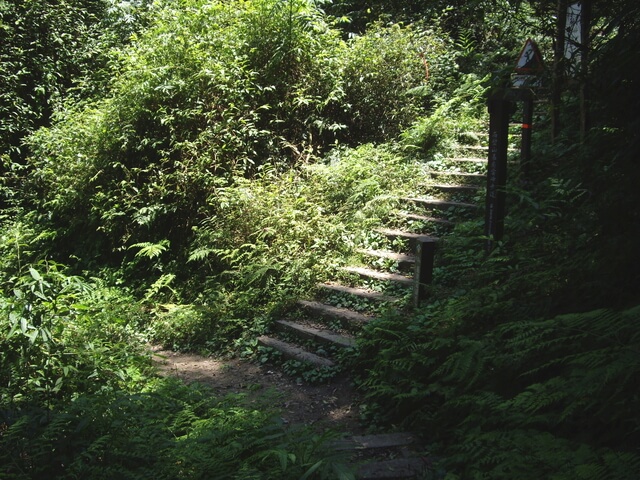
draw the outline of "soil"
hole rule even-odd
[[[359,423],[358,394],[347,376],[333,378],[327,383],[319,385],[309,385],[285,374],[276,367],[258,364],[249,360],[239,359],[218,359],[191,354],[180,353],[153,347],[153,359],[161,375],[177,377],[186,383],[196,382],[209,386],[217,395],[241,394],[248,403],[260,408],[265,406],[277,408],[284,424],[312,426],[320,431],[330,429],[354,435],[364,434],[364,427]]]

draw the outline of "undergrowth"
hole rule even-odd
[[[156,379],[142,331],[152,314],[123,290],[106,284],[99,280],[70,275],[64,266],[47,260],[37,260],[38,252],[29,248],[30,240],[37,240],[38,234],[24,225],[4,220],[0,246],[2,265],[0,281],[0,477],[13,479],[90,478],[221,478],[237,479],[280,478],[353,478],[342,457],[329,449],[328,442],[334,435],[330,432],[320,435],[302,428],[285,428],[267,400],[259,406],[245,402],[242,396],[219,397],[207,388],[196,385],[186,386],[176,380]]]
[[[577,148],[569,155],[561,144],[525,178],[514,169],[507,191],[509,210],[505,225],[506,234],[487,255],[486,240],[475,222],[461,223],[442,244],[429,304],[410,315],[387,315],[368,325],[359,344],[359,357],[353,366],[358,370],[368,421],[380,424],[390,423],[420,431],[442,455],[442,466],[449,472],[445,478],[495,479],[499,478],[610,479],[638,479],[640,467],[637,383],[640,379],[640,337],[635,329],[640,316],[637,296],[639,277],[628,268],[639,263],[637,251],[628,240],[638,237],[639,222],[632,205],[638,197],[616,198],[616,208],[595,192],[615,190],[621,170],[634,177],[636,170],[607,157],[597,157],[593,150]],[[619,229],[609,228],[610,214],[628,219]],[[572,161],[585,165],[585,155],[592,160],[578,174]],[[562,159],[562,165],[555,162],[554,155]]]

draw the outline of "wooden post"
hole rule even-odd
[[[487,239],[486,249],[489,253],[493,248],[493,242],[501,239],[504,231],[505,202],[506,196],[505,192],[507,169],[508,131],[510,114],[512,103],[507,97],[507,92],[501,91],[489,98],[490,127],[489,138],[489,152],[487,178],[486,209],[485,216],[485,235]]]
[[[432,283],[436,240],[429,238],[419,238],[416,242],[416,250],[415,254],[416,258],[414,280],[414,307],[418,308],[426,297],[426,285]]]
[[[523,118],[521,134],[521,162],[525,170],[527,170],[528,164],[531,160],[532,123],[533,121],[533,95],[529,95],[523,99]]]

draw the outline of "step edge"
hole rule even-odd
[[[341,347],[350,347],[354,346],[356,342],[355,337],[348,336],[335,333],[332,333],[328,330],[321,330],[313,327],[309,327],[289,320],[276,320],[275,325],[283,325],[287,328],[295,331],[302,335],[320,342],[321,343],[329,343],[337,345]]]
[[[409,212],[400,211],[396,211],[394,214],[401,217],[409,219],[421,221],[428,222],[440,223],[444,225],[448,225],[452,226],[455,225],[455,222],[444,218],[432,217]],[[436,238],[435,236],[431,238]]]
[[[439,241],[439,237],[435,237],[431,235],[420,234],[382,227],[379,227],[374,230],[384,235],[401,236],[410,239],[419,239],[426,242],[435,242]]]
[[[302,348],[267,335],[262,335],[257,339],[260,344],[268,347],[273,348],[281,352],[284,357],[313,364],[314,365],[324,367],[333,367],[337,364],[331,360],[308,351]]]
[[[357,251],[364,254],[375,257],[387,259],[399,262],[410,263],[415,263],[416,260],[414,255],[404,253],[400,253],[387,250],[367,249],[358,249]]]
[[[299,300],[296,302],[301,306],[315,311],[319,313],[325,313],[330,316],[358,322],[365,323],[372,321],[373,317],[352,310],[334,306],[315,301]]]
[[[400,299],[382,293],[357,287],[352,287],[333,282],[326,282],[324,283],[317,284],[317,287],[361,297],[373,300],[391,302],[395,302]]]
[[[378,280],[389,281],[403,284],[408,285],[413,285],[414,281],[413,278],[398,274],[389,273],[363,267],[342,267],[342,270],[371,278],[374,278]]]
[[[456,207],[476,209],[479,205],[469,203],[461,202],[450,201],[437,199],[432,199],[416,197],[408,197],[404,200],[409,201],[416,203],[419,203],[432,206],[443,206]]]

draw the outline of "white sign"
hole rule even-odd
[[[568,61],[570,72],[576,72],[579,68],[581,61],[582,31],[582,2],[578,1],[569,5],[567,9],[567,14],[564,53],[565,57]]]

